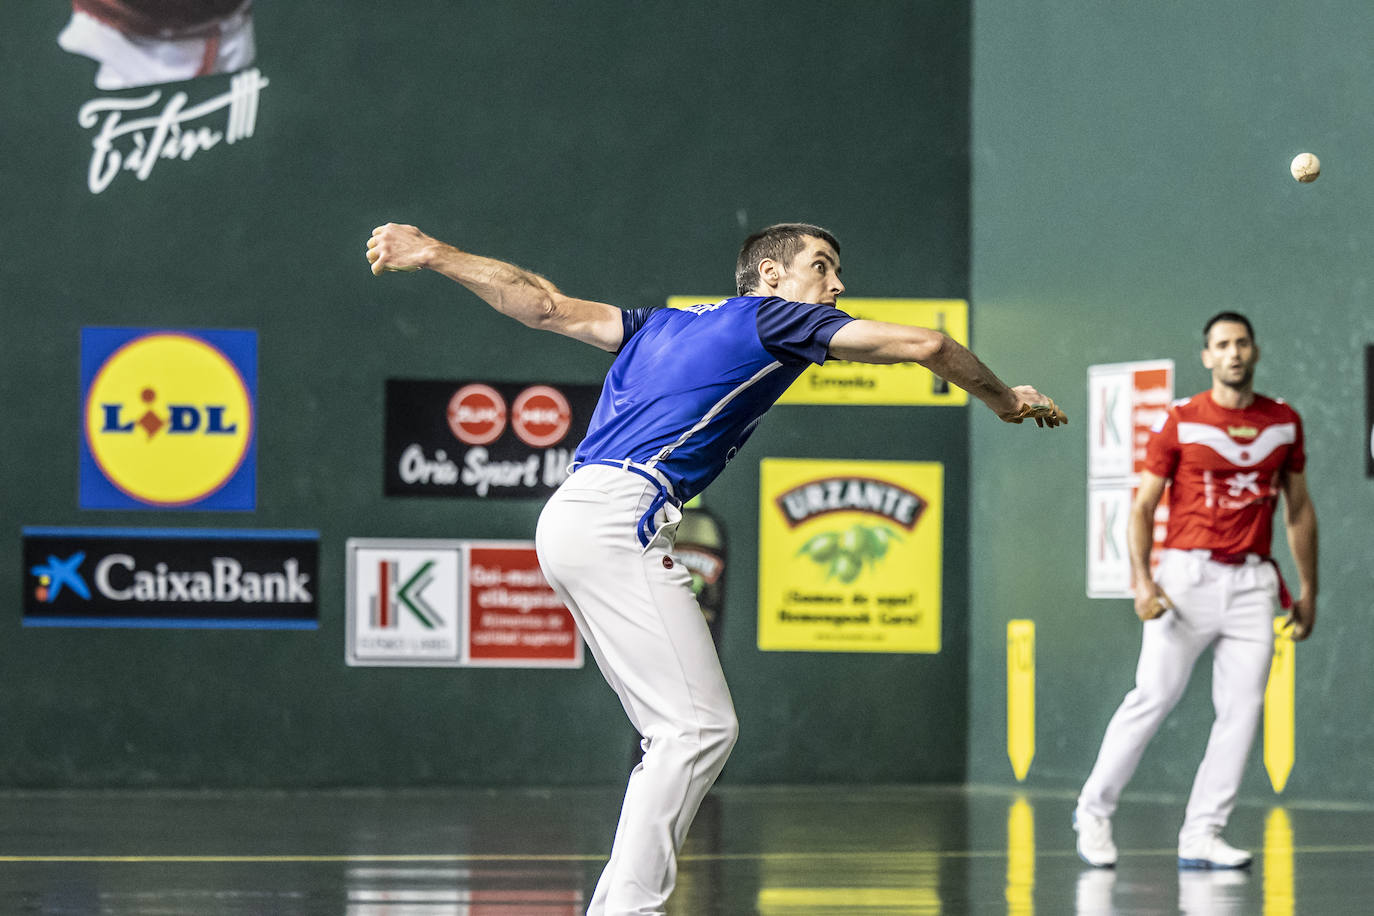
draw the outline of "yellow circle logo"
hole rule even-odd
[[[134,499],[162,507],[191,504],[213,494],[232,478],[245,459],[252,440],[254,418],[250,393],[237,367],[218,349],[201,339],[178,333],[155,333],[133,339],[112,353],[97,370],[88,390],[85,415],[85,431],[91,454],[103,474],[117,489]]]

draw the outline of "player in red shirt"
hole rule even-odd
[[[1223,311],[1205,324],[1202,363],[1212,374],[1212,389],[1175,403],[1148,442],[1146,466],[1130,516],[1129,531],[1135,611],[1144,623],[1135,684],[1110,722],[1096,763],[1080,795],[1074,817],[1079,857],[1094,867],[1112,867],[1117,859],[1109,820],[1149,741],[1182,695],[1201,652],[1212,648],[1215,722],[1191,792],[1179,838],[1179,868],[1245,868],[1252,856],[1227,844],[1220,836],[1232,810],[1260,716],[1273,647],[1275,605],[1290,610],[1286,622],[1292,640],[1306,639],[1315,624],[1317,585],[1317,523],[1304,476],[1305,457],[1301,419],[1289,404],[1253,392],[1253,372],[1260,353],[1249,321],[1240,314]],[[1273,516],[1280,493],[1284,496],[1287,537],[1300,577],[1300,595],[1293,603],[1269,554]],[[1168,530],[1155,580],[1150,577],[1153,519],[1165,486],[1171,483]]]

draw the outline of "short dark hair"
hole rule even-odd
[[[738,295],[742,296],[755,289],[761,283],[757,265],[764,259],[772,259],[786,265],[791,261],[804,246],[803,239],[810,237],[818,238],[830,244],[838,254],[840,250],[839,242],[830,232],[818,226],[804,223],[782,223],[770,226],[749,236],[742,245],[738,256],[735,276]]]
[[[1232,322],[1244,324],[1252,342],[1256,340],[1251,322],[1242,314],[1232,311],[1221,311],[1208,320],[1204,327],[1204,347],[1208,346],[1210,330],[1218,322]]]

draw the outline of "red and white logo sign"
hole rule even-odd
[[[582,667],[582,642],[570,613],[545,580],[532,542],[501,542],[469,542],[466,548],[466,639],[463,655],[463,664],[508,667]]]
[[[499,438],[506,426],[507,410],[504,398],[493,388],[483,384],[469,384],[459,389],[450,400],[447,412],[448,424],[455,437],[465,444],[474,446],[488,444]]]
[[[511,425],[518,437],[529,446],[539,448],[551,446],[559,442],[566,436],[571,424],[571,410],[568,400],[558,389],[545,385],[535,385],[526,389],[517,396],[511,408]]]

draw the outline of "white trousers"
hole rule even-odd
[[[160,39],[129,35],[83,12],[75,11],[58,39],[59,45],[68,52],[88,57],[101,63],[94,81],[100,90],[112,90],[191,79],[196,76],[236,71],[251,64],[255,57],[255,39],[251,11],[245,11],[225,20],[216,35],[208,38]]]
[[[1212,690],[1215,718],[1204,757],[1196,775],[1180,835],[1180,843],[1225,825],[1233,808],[1260,716],[1273,648],[1273,618],[1278,592],[1277,570],[1252,555],[1244,565],[1226,565],[1210,560],[1204,551],[1165,550],[1155,579],[1177,608],[1144,625],[1135,685],[1110,721],[1095,765],[1078,799],[1079,809],[1097,817],[1111,817],[1150,740],[1183,694],[1198,656],[1210,647],[1214,653]]]
[[[587,465],[575,471],[548,502],[540,517],[536,535],[537,551],[545,577],[568,606],[596,662],[643,739],[644,755],[630,776],[609,861],[600,878],[587,912],[596,916],[662,913],[675,883],[677,854],[700,804],[722,768],[739,732],[736,716],[707,624],[691,591],[689,571],[671,556],[677,510],[660,511],[658,521],[668,523],[646,550],[636,538],[636,525],[658,492],[654,485],[639,475],[614,467]]]

